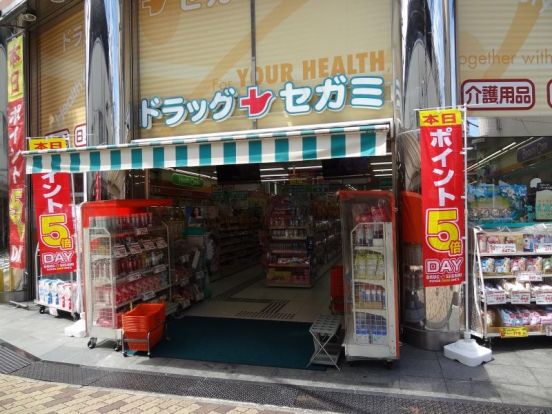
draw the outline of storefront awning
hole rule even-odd
[[[267,132],[252,134],[213,136],[194,138],[187,137],[160,140],[134,141],[128,144],[40,151],[25,151],[27,174],[50,172],[84,172],[179,167],[196,167],[235,164],[289,162],[367,156],[381,156],[387,154],[387,134],[390,127],[386,124],[380,124],[285,131]]]

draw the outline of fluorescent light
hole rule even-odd
[[[288,177],[288,173],[284,173],[282,174],[271,174],[261,175],[261,178],[268,177]]]
[[[378,177],[390,177],[393,175],[391,174],[376,174],[373,176]]]
[[[375,165],[373,166],[380,165],[388,165],[393,163],[390,161],[386,162],[370,162],[370,165]]]
[[[316,165],[314,166],[307,166],[291,167],[291,169],[301,170],[312,169],[320,169],[324,168],[320,165]]]
[[[392,169],[375,169],[372,171],[377,172],[383,172],[392,171]]]
[[[260,170],[261,172],[268,171],[283,171],[284,169],[285,168],[277,167],[275,168],[261,168]]]
[[[282,182],[289,181],[288,179],[261,179],[261,182]]]

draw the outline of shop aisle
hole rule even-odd
[[[289,288],[267,287],[262,266],[255,266],[229,277],[211,284],[212,298],[194,306],[184,313],[188,316],[217,317],[251,319],[276,320],[295,322],[312,322],[319,314],[329,314],[330,292],[329,270],[324,273],[312,288]]]

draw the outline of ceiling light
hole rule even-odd
[[[324,168],[320,165],[316,165],[314,166],[306,166],[292,167],[292,169],[300,170],[307,169],[320,169]]]
[[[261,172],[268,171],[283,171],[284,169],[285,168],[277,167],[275,168],[261,168],[260,170]]]
[[[370,162],[370,165],[376,166],[377,165],[388,165],[393,163],[391,161],[387,161],[385,162]]]
[[[378,177],[390,177],[393,175],[391,174],[376,174],[373,176]]]
[[[282,173],[284,174],[271,174],[261,175],[261,178],[266,177],[286,177],[289,175],[286,173]]]
[[[261,182],[284,182],[289,181],[288,179],[261,179]]]
[[[372,171],[377,172],[381,172],[392,171],[392,169],[375,169]]]

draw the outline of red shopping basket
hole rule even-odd
[[[134,309],[124,314],[122,318],[123,338],[122,337],[123,347],[123,353],[125,346],[125,342],[128,343],[128,348],[135,351],[147,351],[149,356],[151,348],[157,344],[162,338],[164,333],[165,315],[165,304],[149,303],[137,305]]]
[[[331,290],[330,294],[331,298],[331,309],[332,313],[337,314],[344,314],[344,297],[343,274],[343,266],[333,266],[330,272],[331,286]]]

